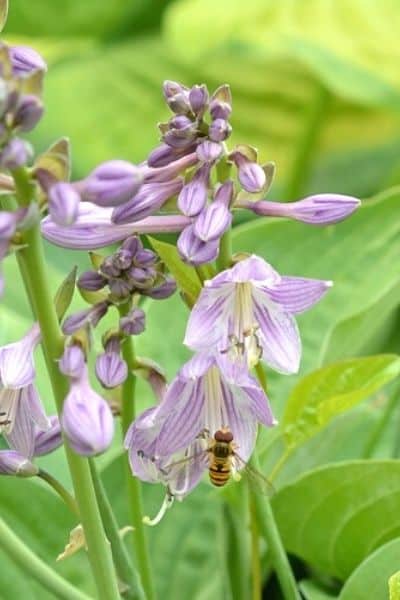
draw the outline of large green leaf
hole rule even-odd
[[[332,418],[349,409],[371,395],[400,374],[400,357],[393,355],[378,355],[369,357],[349,359],[329,365],[313,372],[302,378],[289,395],[281,423],[288,446],[292,447],[302,443],[326,425]]]
[[[398,71],[399,53],[397,34],[400,18],[397,2],[393,0],[383,0],[378,4],[372,0],[337,0],[333,3],[317,0],[302,2],[263,0],[251,0],[245,4],[222,0],[216,4],[210,0],[193,0],[189,2],[182,0],[171,7],[166,24],[166,29],[178,52],[187,59],[212,60],[219,48],[228,46],[232,54],[245,48],[246,52],[256,56],[266,66],[274,59],[294,59],[312,71],[338,95],[365,103],[390,106],[398,110],[400,98],[400,79]]]
[[[400,521],[398,517],[398,504],[400,500],[400,462],[388,461],[350,461],[320,468],[305,474],[293,483],[282,489],[272,500],[273,508],[285,547],[290,552],[294,553],[314,566],[329,574],[345,580],[370,553],[383,544],[399,535],[400,531]]]
[[[302,593],[306,600],[333,600],[338,597],[333,594],[329,593],[321,588],[317,583],[312,580],[304,580],[300,582],[299,587]]]
[[[397,538],[384,545],[366,558],[351,575],[345,584],[339,596],[338,600],[365,600],[369,598],[376,600],[388,600],[388,581],[392,574],[399,568],[400,562],[400,538]],[[396,590],[396,581],[394,578],[390,592],[390,600],[396,600],[400,599],[398,581]]]

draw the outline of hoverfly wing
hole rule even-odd
[[[251,489],[256,492],[267,496],[271,496],[275,493],[275,489],[272,484],[264,475],[249,464],[245,461],[235,452],[234,455],[234,460],[237,464],[236,468],[240,471],[239,475],[242,476],[243,474]]]

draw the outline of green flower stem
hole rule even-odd
[[[4,555],[10,557],[23,571],[24,575],[28,574],[36,580],[56,598],[59,600],[91,600],[91,598],[73,586],[52,569],[24,544],[21,540],[7,525],[0,517],[0,546],[4,552]]]
[[[24,242],[27,246],[18,251],[17,257],[24,284],[29,298],[34,316],[39,323],[42,335],[42,348],[59,415],[61,413],[63,402],[68,390],[67,380],[60,372],[56,362],[62,354],[64,344],[50,290],[46,271],[45,260],[39,224],[24,233]],[[89,559],[98,591],[98,595],[101,600],[119,600],[117,580],[112,561],[111,551],[104,532],[87,461],[76,454],[65,443],[65,449],[87,545]],[[25,206],[34,200],[34,189],[25,170],[19,169],[14,174],[17,198],[21,206]]]
[[[279,581],[283,596],[285,600],[300,600],[300,595],[297,589],[296,581],[286,554],[284,548],[275,520],[271,505],[268,497],[258,493],[253,494],[254,504],[254,508],[260,532],[262,536],[267,542],[273,566]],[[260,470],[256,453],[254,452],[251,460],[251,464],[256,470]]]
[[[61,483],[45,470],[40,469],[37,476],[48,483],[62,499],[64,502],[73,513],[79,517],[79,509],[74,497],[67,491]]]
[[[118,524],[116,519],[99,474],[94,460],[90,458],[89,462],[92,479],[103,523],[107,537],[111,545],[111,549],[118,576],[123,584],[127,586],[123,594],[124,598],[131,600],[144,599],[144,593],[138,576],[130,560],[130,558],[119,530]]]
[[[230,227],[223,235],[220,241],[220,247],[219,254],[216,261],[218,272],[225,270],[231,266],[232,258],[232,231]]]
[[[125,453],[125,466],[127,477],[127,484],[132,526],[135,528],[132,536],[135,555],[135,560],[140,574],[143,587],[147,600],[154,600],[155,596],[155,588],[153,580],[146,528],[143,522],[143,505],[141,483],[138,478],[133,476],[131,472],[127,453]],[[136,378],[131,369],[135,362],[135,355],[133,341],[132,337],[128,337],[122,344],[122,354],[129,367],[129,374],[122,387],[122,399],[121,420],[124,436],[135,417],[135,398]],[[121,317],[128,313],[130,308],[129,302],[120,306],[119,310]]]
[[[320,135],[321,127],[325,120],[330,98],[330,92],[326,87],[320,84],[316,84],[316,89],[314,99],[305,107],[304,126],[297,141],[294,160],[286,188],[283,195],[283,199],[287,201],[293,201],[298,199],[303,193],[311,172],[312,160]]]
[[[227,501],[223,502],[223,518],[225,543],[222,545],[226,552],[225,561],[232,599],[235,600],[248,600],[249,595],[250,573],[250,566],[249,562],[250,550],[248,542],[248,530],[246,526],[248,519],[248,496],[246,486],[242,486],[236,495],[232,503]]]
[[[250,495],[250,520],[251,542],[251,564],[252,586],[252,600],[261,600],[262,596],[262,581],[260,557],[259,536],[259,527],[258,525],[254,499],[252,495]]]

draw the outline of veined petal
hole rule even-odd
[[[253,290],[254,315],[255,319],[259,326],[257,333],[260,343],[263,349],[263,360],[273,368],[279,372],[286,374],[296,373],[299,368],[301,353],[301,342],[296,321],[290,314],[273,308],[270,301],[262,291]]]
[[[28,458],[32,458],[34,453],[35,439],[35,428],[29,410],[29,405],[26,401],[26,397],[22,397],[22,390],[19,390],[19,396],[16,402],[16,408],[14,424],[10,433],[4,433],[4,437],[11,448],[16,450],[24,456]]]
[[[296,314],[304,311],[310,308],[321,299],[333,284],[331,281],[328,281],[295,277],[282,276],[280,281],[270,288],[268,287],[263,288],[273,302],[279,305],[285,311]]]
[[[45,412],[42,404],[37,390],[33,383],[22,390],[22,394],[21,397],[24,403],[32,421],[36,424],[37,428],[43,431],[47,431],[51,427],[51,423]]]
[[[239,456],[246,462],[250,457],[255,445],[257,430],[257,420],[251,409],[250,400],[242,388],[221,381],[221,407],[220,424],[215,423],[216,429],[210,431],[213,436],[215,431],[224,427],[229,427],[233,435],[233,441],[237,445]]]
[[[225,336],[226,325],[234,310],[234,285],[228,283],[215,290],[212,286],[203,288],[189,318],[184,339],[184,344],[193,349],[199,349],[208,348],[213,344]]]
[[[0,433],[6,434],[11,433],[14,426],[21,390],[22,389],[14,389],[4,388],[0,390]]]
[[[185,380],[188,381],[196,379],[204,375],[209,368],[215,364],[215,360],[213,356],[208,351],[196,353],[190,360],[183,365],[179,372],[179,376]]]

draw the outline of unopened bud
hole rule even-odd
[[[30,131],[34,128],[41,118],[43,114],[43,105],[40,99],[33,95],[23,95],[16,110],[14,117],[13,127],[17,128],[21,131],[26,132]]]
[[[130,335],[138,335],[142,333],[145,329],[145,315],[144,311],[139,308],[133,308],[127,315],[121,318],[119,324],[120,328],[125,334]]]
[[[98,291],[102,289],[107,283],[107,279],[100,274],[94,271],[87,271],[82,273],[78,279],[77,284],[79,288],[89,291]]]
[[[111,160],[100,165],[82,182],[81,187],[82,199],[92,202],[100,206],[117,206],[129,200],[139,189],[142,182],[142,177],[140,169],[136,166],[126,161],[120,160]]]
[[[0,155],[0,165],[4,168],[11,170],[13,170],[25,165],[29,162],[33,155],[33,150],[31,145],[27,142],[18,138],[14,138],[5,146]]]
[[[39,456],[46,455],[52,452],[61,446],[62,442],[61,427],[59,421],[58,416],[54,415],[49,417],[50,424],[50,428],[45,431],[37,431],[35,438],[34,456]]]

